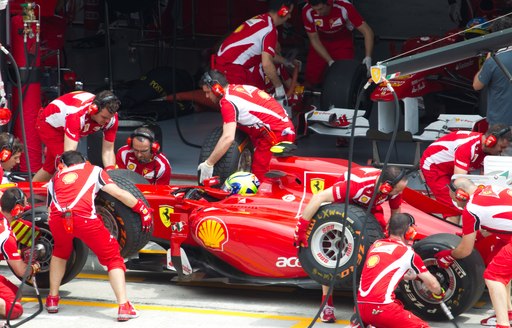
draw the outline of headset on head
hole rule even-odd
[[[61,171],[67,165],[64,161],[62,155],[62,153],[55,158],[55,166],[58,171]],[[81,153],[79,153],[81,158],[83,162],[87,162],[87,160],[85,156]]]
[[[118,101],[118,97],[114,95],[110,95],[100,99],[96,96],[93,101],[89,106],[88,111],[89,115],[95,115],[109,102],[114,100]]]
[[[158,154],[160,150],[160,146],[158,142],[156,141],[154,136],[152,134],[144,132],[145,131],[136,131],[131,134],[129,138],[127,138],[127,145],[133,148],[133,141],[135,137],[142,137],[149,140],[150,141],[151,153],[154,155]]]
[[[12,156],[13,152],[14,140],[15,136],[9,133],[9,136],[6,144],[3,146],[2,147],[0,151],[0,162],[5,162],[9,160]]]
[[[488,136],[486,137],[484,141],[484,145],[489,148],[490,148],[494,147],[497,143],[500,137],[511,131],[510,127],[506,127],[494,133],[492,133]]]
[[[402,168],[398,176],[392,180],[388,180],[381,183],[379,187],[379,192],[386,195],[390,193],[396,185],[397,184],[405,177],[406,173],[407,172],[403,169]]]
[[[220,98],[224,97],[225,92],[223,87],[218,80],[213,80],[213,79],[209,73],[210,72],[205,72],[203,76],[202,80],[210,89],[214,95]]]
[[[404,234],[404,239],[407,240],[414,240],[415,236],[416,236],[417,232],[415,228],[415,222],[414,218],[411,214],[407,213],[402,213],[409,217],[409,224],[407,229],[405,233]]]
[[[470,197],[469,193],[464,190],[461,188],[457,188],[453,183],[453,181],[450,181],[449,185],[448,183],[448,188],[453,192],[455,193],[455,198],[460,201],[464,201],[464,202],[468,201]]]
[[[15,188],[17,191],[17,196],[16,194],[14,195],[15,199],[15,203],[13,208],[11,209],[10,213],[13,218],[18,218],[24,210],[25,206],[25,196],[21,189],[17,188]]]
[[[282,4],[282,5],[278,11],[277,12],[278,16],[281,17],[286,17],[290,12],[290,7],[285,4]]]

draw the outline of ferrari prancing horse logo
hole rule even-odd
[[[159,216],[161,221],[166,228],[169,228],[171,225],[170,214],[174,213],[174,208],[170,206],[166,205],[160,205],[159,208]]]
[[[310,181],[310,187],[313,194],[316,194],[321,191],[324,190],[325,184],[325,180],[320,178],[312,178]]]

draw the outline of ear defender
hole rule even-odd
[[[391,180],[384,181],[379,187],[379,192],[382,194],[388,195],[393,189],[404,177],[406,173],[406,171],[402,169],[399,174],[396,178],[390,181]]]
[[[470,197],[469,193],[460,188],[455,187],[455,186],[451,180],[450,183],[448,184],[448,188],[453,192],[455,193],[455,198],[460,201],[468,201]]]
[[[404,239],[407,240],[414,240],[415,236],[417,235],[417,231],[415,229],[415,222],[414,218],[411,214],[407,213],[403,213],[408,216],[410,221],[408,228],[405,233],[404,235]]]
[[[158,142],[154,140],[155,138],[149,134],[144,132],[133,132],[127,139],[127,145],[132,148],[133,148],[133,139],[136,137],[142,137],[149,140],[150,142],[151,152],[154,156],[160,152],[160,148],[161,148]]]
[[[10,134],[9,135],[8,140],[6,145],[3,146],[0,151],[0,162],[5,162],[9,160],[12,156],[12,152],[14,141],[14,135]]]
[[[283,4],[280,9],[279,9],[277,13],[279,17],[284,17],[288,15],[290,11],[290,8],[284,4]]]
[[[494,133],[493,133],[486,137],[484,141],[484,145],[489,148],[495,147],[500,137],[511,131],[510,127],[506,127]]]
[[[209,73],[205,72],[202,79],[203,83],[207,85],[215,96],[221,98],[225,95],[225,91],[223,87],[217,80],[213,80]]]
[[[93,102],[89,105],[88,112],[89,115],[96,115],[99,111],[102,108],[109,102],[113,100],[117,100],[118,102],[118,98],[114,95],[110,95],[108,96],[107,96],[102,99],[97,99],[97,97],[94,98]]]
[[[24,200],[25,200],[25,196],[21,190],[22,189],[16,188],[18,194],[19,195],[15,196],[15,204],[13,208],[10,212],[11,216],[15,218],[17,218],[23,212],[25,207]]]

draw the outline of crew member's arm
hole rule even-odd
[[[330,55],[324,46],[321,42],[319,36],[317,32],[313,32],[311,33],[307,33],[308,37],[310,41],[311,45],[320,56],[330,65],[334,62],[333,58]],[[373,45],[372,48],[373,50]]]
[[[482,72],[484,68],[484,66],[483,65],[482,67],[475,75],[473,81],[473,88],[478,91],[481,90],[485,87],[486,83],[486,82],[481,80],[480,77]],[[486,63],[489,59],[491,54],[489,52],[486,59],[486,61],[484,63],[485,66]],[[485,75],[484,78],[487,78],[487,75]]]
[[[78,141],[76,141],[72,139],[66,135],[64,137],[64,151],[75,150],[76,150],[78,145]]]
[[[23,260],[19,259],[15,260],[7,260],[7,262],[13,271],[18,277],[22,277],[25,272],[27,265]]]
[[[262,51],[262,67],[265,74],[270,80],[272,83],[275,89],[282,88],[284,88],[280,78],[278,76],[274,61],[274,56],[273,56],[269,53],[264,51],[263,53]]]
[[[114,168],[116,163],[115,157],[114,146],[114,142],[110,142],[104,139],[103,138],[102,147],[102,159],[104,167],[105,168]]]
[[[334,200],[333,193],[333,189],[334,188],[330,187],[319,192],[313,196],[305,208],[302,214],[302,217],[307,220],[310,220],[318,210],[323,203],[328,202],[333,202]]]
[[[224,155],[228,150],[231,145],[235,139],[237,124],[236,122],[230,122],[223,125],[223,131],[221,136],[214,149],[206,161],[208,165],[214,166]]]
[[[441,287],[438,280],[429,271],[425,271],[427,272],[419,273],[417,276],[433,294],[440,295],[444,294],[443,293]]]
[[[364,38],[365,52],[365,57],[367,57],[371,58],[373,53],[374,43],[374,33],[370,26],[365,22],[364,22],[356,29],[362,34]]]
[[[470,255],[474,247],[475,242],[477,233],[475,230],[475,232],[468,234],[462,236],[462,239],[458,246],[453,250],[452,249],[451,255],[456,259],[461,259],[466,257]]]

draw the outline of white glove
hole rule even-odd
[[[368,77],[371,76],[371,70],[372,58],[368,56],[367,56],[362,60],[362,64],[364,64],[366,66],[367,70],[367,75]]]
[[[328,63],[329,68],[335,61],[331,59]]]
[[[206,179],[208,179],[212,177],[213,175],[214,165],[210,165],[205,159],[205,161],[200,164],[199,163],[198,169],[200,176],[199,182],[201,183]]]
[[[8,0],[0,0],[0,10],[2,10],[6,9],[7,3],[8,5]]]
[[[277,101],[284,99],[286,95],[285,90],[283,85],[280,86],[275,88],[274,97]]]
[[[451,20],[458,25],[462,20],[461,11],[461,0],[455,0],[453,3],[449,4],[449,15]]]

